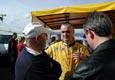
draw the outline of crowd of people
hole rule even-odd
[[[46,47],[46,43],[48,38],[47,29],[45,28],[40,24],[33,24],[31,23],[27,25],[24,29],[23,34],[24,32],[24,37],[21,37],[17,43],[16,37],[17,39],[17,33],[13,33],[12,37],[9,41],[9,46],[8,51],[11,57],[11,61],[12,63],[11,68],[13,68],[15,75],[15,80],[115,80],[115,75],[114,77],[115,71],[115,50],[114,52],[115,46],[115,41],[112,37],[112,23],[108,16],[103,13],[98,12],[94,11],[95,12],[90,13],[87,17],[84,24],[83,23],[83,28],[85,33],[85,37],[87,41],[87,45],[93,50],[91,53],[88,47],[76,41],[74,37],[74,33],[75,33],[73,25],[69,23],[65,23],[60,26],[61,35],[57,35],[57,37],[53,43],[54,37],[52,37],[52,43]]]

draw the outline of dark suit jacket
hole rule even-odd
[[[75,71],[69,80],[115,80],[115,40],[111,39],[112,40],[109,40],[101,44],[96,48],[91,56],[84,61],[80,63],[78,67],[77,67]]]

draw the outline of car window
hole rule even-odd
[[[11,35],[0,35],[0,44],[7,44],[9,40],[11,37]]]

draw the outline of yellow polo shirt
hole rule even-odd
[[[82,50],[85,56],[89,56],[90,55],[86,47],[83,45],[77,42],[76,42],[71,46],[69,47],[65,46],[63,42],[61,41],[59,42],[57,42],[49,46],[47,50],[45,50],[48,54],[48,55],[61,64],[62,72],[61,77],[60,75],[60,80],[67,80],[71,75],[77,66],[80,62],[80,60],[73,60],[72,57],[72,53],[80,50],[81,47],[82,49]]]

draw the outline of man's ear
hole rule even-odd
[[[34,39],[39,40],[39,36],[35,36],[37,37]]]
[[[90,30],[89,32],[91,40],[92,39],[94,39],[94,32]]]

